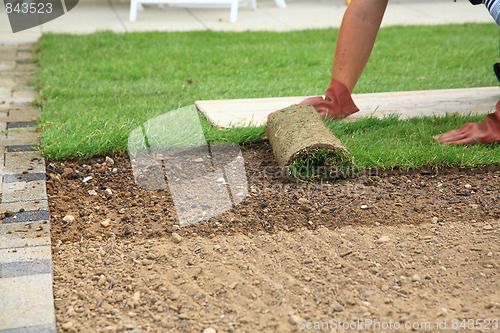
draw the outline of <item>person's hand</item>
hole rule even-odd
[[[359,110],[353,101],[350,93],[343,83],[333,79],[325,94],[326,98],[319,96],[307,98],[298,104],[301,105],[311,105],[316,109],[322,118],[341,119],[346,117],[358,111]]]
[[[473,145],[479,143],[483,144],[500,143],[500,100],[496,107],[496,112],[487,115],[484,122],[476,123],[468,123],[464,125],[459,129],[450,131],[439,135],[434,136],[434,138],[444,144],[469,145]]]

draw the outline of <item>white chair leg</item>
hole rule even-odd
[[[251,5],[251,9],[254,10],[258,9],[257,8],[257,4],[256,0],[251,0],[250,5]]]
[[[237,19],[237,15],[238,11],[239,0],[232,0],[231,5],[230,17],[230,21],[231,23],[235,23]]]
[[[280,8],[286,8],[286,5],[285,0],[275,0],[276,5]]]
[[[129,19],[132,23],[133,22],[136,20],[137,13],[137,9],[138,3],[137,5],[137,0],[131,0],[130,6],[130,10]]]

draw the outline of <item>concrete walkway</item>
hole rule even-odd
[[[0,213],[2,219],[0,226],[0,332],[55,332],[55,319],[52,289],[52,266],[50,240],[50,217],[47,202],[44,159],[37,149],[38,135],[36,128],[39,109],[32,105],[36,95],[34,88],[29,84],[37,67],[29,61],[33,55],[31,51],[32,45],[1,46],[0,59],[0,150],[0,174],[1,190]]]
[[[148,5],[138,14],[136,22],[129,22],[129,12],[130,2],[122,0],[83,0],[70,12],[50,22],[31,29],[13,34],[7,19],[4,6],[0,6],[0,44],[17,44],[21,42],[34,42],[44,33],[50,32],[61,33],[92,33],[96,31],[108,30],[116,32],[151,31],[178,31],[199,30],[232,31],[259,30],[287,31],[302,29],[339,27],[346,7],[344,0],[286,0],[287,8],[278,8],[273,0],[257,0],[257,10],[252,10],[249,5],[241,4],[236,23],[229,23],[229,8],[182,8],[166,6]],[[487,23],[494,23],[484,5],[473,6],[466,0],[420,0],[390,0],[382,26],[399,25],[429,25],[472,22]]]

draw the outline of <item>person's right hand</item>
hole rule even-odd
[[[359,110],[352,99],[350,93],[343,83],[333,79],[325,94],[325,98],[319,96],[307,98],[298,104],[301,105],[311,105],[316,109],[322,118],[341,119],[346,117],[358,111]]]

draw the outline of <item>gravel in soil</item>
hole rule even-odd
[[[218,332],[288,332],[322,321],[332,324],[332,320],[350,321],[369,319],[402,324],[429,322],[436,332],[436,321],[446,321],[449,328],[453,319],[500,319],[499,266],[500,173],[496,171],[473,172],[465,170],[444,173],[415,173],[400,175],[373,171],[351,179],[318,183],[291,183],[282,179],[266,141],[243,147],[243,151],[250,193],[243,202],[227,212],[189,227],[179,228],[171,196],[168,191],[146,190],[136,187],[128,158],[119,156],[83,161],[49,162],[47,186],[51,216],[54,268],[54,290],[58,326],[60,330],[85,332],[98,331],[201,332],[212,329]]]

